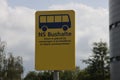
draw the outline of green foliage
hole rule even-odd
[[[6,46],[5,42],[4,42],[0,40],[0,79],[5,80],[21,80],[21,76],[23,72],[23,66],[22,61],[22,57],[18,56],[19,57],[15,57],[10,53],[7,59],[6,55],[7,55],[5,52],[5,44]]]
[[[39,79],[42,80],[53,80],[53,72],[51,71],[45,71],[43,72],[39,72],[38,75]]]
[[[53,72],[51,71],[47,71],[36,73],[38,72],[32,71],[28,73],[24,79],[25,80],[53,80]]]
[[[74,72],[72,71],[61,71],[60,74],[60,80],[73,80]]]
[[[93,47],[92,52],[93,52],[92,56],[89,57],[89,59],[85,60],[82,61],[85,62],[87,65],[88,63],[88,67],[85,69],[88,73],[89,75],[90,73],[90,79],[88,80],[102,80],[109,79],[110,74],[108,73],[110,73],[109,68],[110,64],[108,51],[107,44],[106,43],[101,41],[102,42],[97,42],[99,43],[95,42],[93,45]]]
[[[90,80],[90,74],[87,74],[89,73],[84,70],[81,70],[77,75],[77,76],[76,80]]]
[[[38,73],[34,71],[30,72],[29,72],[24,79],[25,80],[53,80],[53,73],[55,72],[51,71],[41,71]],[[59,71],[60,80],[77,80],[77,76],[80,70],[78,66],[75,71]],[[34,75],[34,78],[32,78],[30,74]]]
[[[32,71],[28,73],[24,79],[25,80],[39,80],[37,76],[37,73],[34,71]]]
[[[7,74],[6,77],[10,79],[10,80],[19,79],[21,80],[21,75],[23,72],[22,59],[20,56],[16,57],[15,57],[11,54],[10,54],[7,60],[7,66],[6,67],[8,68],[4,69]]]
[[[78,79],[78,75],[80,72],[81,71],[79,67],[76,67],[76,70],[72,71],[61,71],[59,72],[60,76],[60,80],[78,80],[77,77]]]

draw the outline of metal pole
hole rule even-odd
[[[59,80],[59,71],[55,70],[53,76],[53,80]]]

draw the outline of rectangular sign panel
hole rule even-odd
[[[35,15],[35,69],[38,70],[74,70],[75,68],[75,12],[72,10],[62,10],[60,11],[37,11]]]

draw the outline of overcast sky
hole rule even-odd
[[[7,52],[11,52],[16,56],[21,56],[23,57],[24,65],[25,72],[28,72],[30,70],[34,70],[34,64],[35,46],[34,48],[35,42],[35,11],[40,10],[38,11],[47,10],[64,10],[71,9],[75,11],[76,15],[76,59],[76,65],[83,69],[85,66],[81,61],[82,59],[86,59],[91,53],[92,45],[93,42],[101,41],[99,40],[106,41],[108,44],[109,42],[109,38],[108,17],[108,0],[0,0],[0,36],[2,40],[7,42]]]

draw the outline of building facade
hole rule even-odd
[[[111,63],[110,68],[111,80],[120,80],[120,0],[109,0],[109,23],[110,37],[110,57]]]

